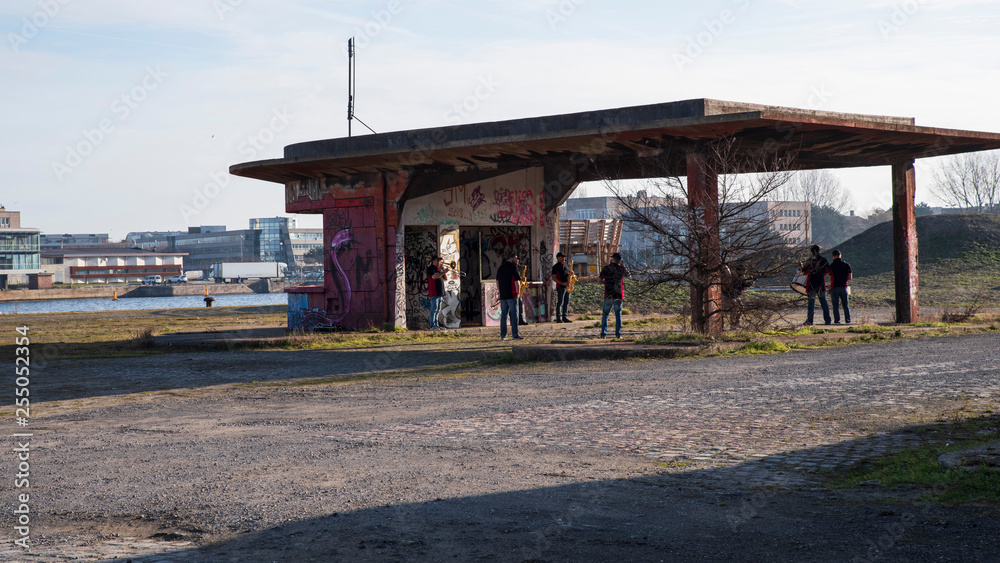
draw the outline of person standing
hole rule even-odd
[[[631,276],[630,272],[621,262],[621,254],[616,252],[611,256],[611,262],[601,270],[599,277],[604,284],[604,300],[602,314],[600,338],[605,338],[607,333],[607,319],[612,308],[614,309],[616,318],[615,333],[615,338],[621,338],[621,313],[624,296],[624,279]]]
[[[827,326],[831,324],[829,305],[826,298],[826,292],[828,288],[827,277],[831,275],[829,263],[820,253],[821,249],[819,245],[812,245],[810,249],[811,253],[810,261],[805,266],[801,261],[799,264],[801,271],[808,277],[806,286],[808,302],[806,325],[813,325],[815,305],[815,301],[819,298],[823,311],[824,321]]]
[[[569,281],[569,273],[565,265],[565,255],[561,252],[556,254],[557,262],[553,267],[549,281],[556,283],[557,299],[557,304],[554,310],[554,322],[561,323],[566,323],[570,322],[567,316],[570,293],[566,292]]]
[[[442,301],[444,294],[444,286],[443,279],[446,274],[441,267],[442,257],[438,256],[432,259],[430,264],[425,271],[428,278],[428,292],[430,303],[430,330],[441,330],[439,319]]]
[[[501,340],[505,340],[507,332],[507,319],[510,318],[512,339],[521,340],[518,331],[518,299],[520,276],[515,263],[518,257],[513,253],[506,253],[503,264],[499,267],[496,275],[498,295],[500,302],[500,332]]]
[[[849,283],[852,278],[852,270],[850,264],[842,260],[842,256],[840,250],[832,250],[832,256],[833,260],[830,265],[830,269],[832,273],[832,286],[830,291],[833,313],[834,324],[840,324],[840,304],[842,301],[844,316],[844,322],[851,325],[851,315],[848,302],[849,290]]]

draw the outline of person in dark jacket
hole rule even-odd
[[[441,308],[442,299],[444,295],[444,288],[443,279],[446,273],[441,267],[442,257],[438,256],[433,258],[425,273],[428,279],[428,294],[430,303],[429,322],[430,330],[441,330],[439,319]]]
[[[516,254],[507,252],[503,263],[498,269],[496,277],[501,314],[500,319],[500,332],[501,340],[505,340],[507,333],[507,319],[510,318],[512,338],[516,340],[522,339],[518,333],[518,296],[520,277],[515,264]]]
[[[556,254],[557,263],[553,265],[549,281],[556,283],[557,299],[557,304],[554,310],[554,322],[561,323],[566,323],[570,321],[567,316],[570,295],[567,291],[567,287],[569,282],[569,271],[565,264],[565,255],[561,252]]]
[[[815,305],[815,300],[819,299],[822,307],[825,324],[830,326],[831,320],[829,305],[826,296],[826,292],[829,288],[827,280],[831,274],[829,263],[826,258],[820,255],[821,248],[817,245],[810,246],[811,258],[807,264],[799,263],[800,269],[807,277],[807,286],[806,284],[808,303],[806,325],[813,325]]]
[[[607,332],[607,321],[610,311],[614,309],[616,318],[615,333],[616,338],[621,338],[621,313],[624,296],[624,279],[631,276],[630,272],[621,262],[622,258],[620,253],[614,253],[609,264],[601,270],[599,277],[604,284],[604,301],[602,315],[600,337],[605,339]]]
[[[840,250],[832,250],[833,261],[830,265],[830,269],[832,273],[832,286],[830,291],[833,313],[834,324],[840,324],[840,302],[843,305],[844,321],[847,325],[851,323],[851,315],[848,302],[849,290],[849,283],[852,278],[852,270],[850,265],[842,260],[842,256]]]

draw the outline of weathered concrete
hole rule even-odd
[[[892,166],[893,219],[896,311],[897,322],[906,323],[916,322],[919,318],[918,293],[918,249],[915,208],[915,192],[916,186],[914,162],[912,159]]]

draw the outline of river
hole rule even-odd
[[[189,296],[123,298],[116,300],[109,298],[66,299],[35,301],[0,302],[0,315],[17,314],[129,310],[184,308],[205,307],[204,295]],[[215,296],[214,307],[272,305],[287,305],[287,293],[269,293],[267,294],[226,294]]]

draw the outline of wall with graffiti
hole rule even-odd
[[[479,182],[454,186],[438,192],[410,200],[406,204],[403,217],[404,225],[437,225],[454,228],[460,225],[501,226],[544,226],[547,220],[544,211],[543,184],[542,168],[538,167],[506,174]]]
[[[320,309],[325,312],[327,323],[323,328],[340,328],[361,329],[381,326],[385,317],[385,269],[384,264],[385,242],[378,234],[374,201],[372,197],[336,201],[335,207],[324,208],[324,302]]]
[[[436,227],[425,226],[409,227],[404,228],[405,235],[404,240],[405,263],[406,311],[407,328],[418,329],[429,327],[428,278],[425,272],[432,258],[438,255],[438,240]]]

